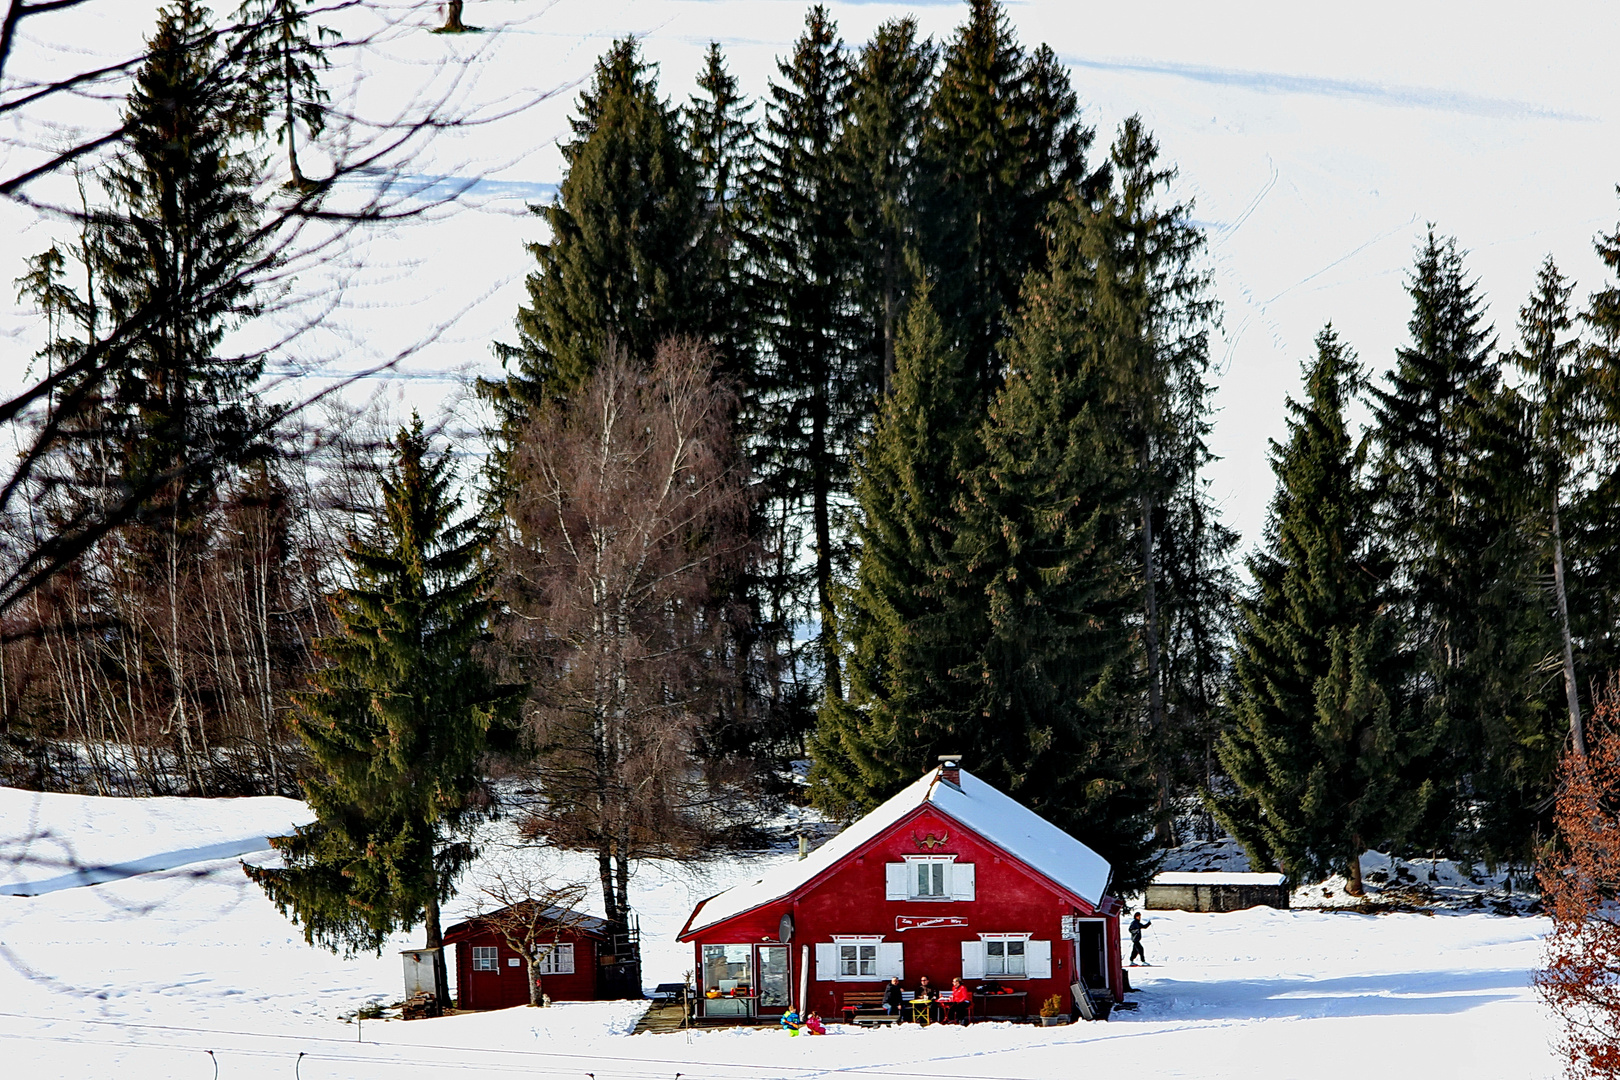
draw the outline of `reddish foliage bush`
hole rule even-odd
[[[1555,817],[1558,838],[1539,876],[1545,900],[1554,928],[1547,942],[1546,967],[1536,974],[1537,991],[1562,1025],[1561,1039],[1571,1080],[1620,1079],[1620,743],[1620,693],[1611,688],[1587,727],[1589,749],[1585,759],[1571,749],[1564,758]]]

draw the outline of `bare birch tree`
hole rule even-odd
[[[698,732],[738,674],[725,663],[723,621],[716,581],[748,556],[748,484],[731,432],[732,392],[714,379],[711,352],[690,340],[664,343],[649,371],[611,347],[584,393],[533,422],[515,458],[515,483],[509,509],[513,535],[504,552],[504,591],[513,616],[508,647],[534,689],[526,717],[538,751],[539,795],[526,811],[529,832],[596,855],[608,924],[620,930],[627,924],[629,863],[640,857],[695,854],[732,824],[727,801],[706,781],[695,754]]]

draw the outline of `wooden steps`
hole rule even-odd
[[[685,1017],[685,1006],[678,1003],[673,1004],[654,1004],[645,1012],[634,1030],[633,1035],[645,1032],[666,1033],[682,1030]]]

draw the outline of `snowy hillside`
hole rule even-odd
[[[1620,217],[1620,90],[1608,53],[1612,12],[1598,0],[1558,5],[1509,23],[1483,7],[1470,19],[1442,0],[1301,9],[1257,0],[1215,5],[1166,1],[1081,7],[1068,0],[1031,0],[1008,9],[1025,43],[1048,42],[1064,61],[1101,148],[1122,118],[1138,112],[1158,135],[1207,231],[1225,327],[1212,352],[1219,365],[1213,491],[1246,539],[1257,540],[1272,487],[1265,440],[1282,432],[1281,405],[1317,332],[1329,319],[1375,371],[1389,366],[1411,310],[1401,282],[1427,222],[1458,238],[1491,303],[1495,325],[1507,339],[1541,257],[1550,251],[1578,282],[1577,303],[1601,277],[1590,238]],[[391,226],[351,252],[354,259],[306,273],[303,288],[338,305],[324,331],[298,345],[316,371],[296,377],[287,392],[313,390],[336,370],[356,370],[420,345],[391,378],[366,380],[354,395],[381,388],[402,414],[416,404],[427,414],[460,396],[463,378],[495,371],[490,341],[508,338],[532,260],[521,245],[545,237],[525,203],[545,200],[563,174],[556,145],[594,60],[615,36],[638,34],[671,99],[686,99],[707,41],[720,40],[745,91],[757,99],[803,25],[805,0],[469,0],[466,19],[488,31],[459,40],[427,34],[435,6],[392,0],[352,8],[347,18],[399,22],[376,49],[340,56],[329,80],[339,104],[382,118],[441,93],[452,79],[458,113],[486,120],[416,148],[387,179],[430,198],[460,193],[453,205]],[[66,16],[39,20],[18,60],[49,66],[122,56],[150,25],[150,0],[96,0]],[[861,43],[881,21],[911,12],[935,39],[946,38],[963,17],[960,0],[835,0],[827,5],[847,42]],[[10,204],[0,208],[4,280],[64,231],[62,223]],[[16,307],[10,289],[0,299],[0,341],[37,342],[40,320]],[[16,385],[31,348],[6,348],[0,389]],[[58,137],[23,127],[12,133],[26,143]]]
[[[12,883],[59,876],[64,849],[82,863],[147,859],[170,868],[30,896],[0,895],[0,1024],[10,1074],[32,1077],[211,1077],[213,1050],[223,1077],[332,1077],[365,1080],[425,1075],[520,1074],[529,1076],[805,1078],[833,1075],[1036,1078],[1125,1073],[1165,1077],[1316,1077],[1354,1063],[1432,1077],[1531,1080],[1556,1076],[1546,1021],[1528,986],[1545,920],[1488,915],[1358,914],[1258,909],[1231,915],[1154,912],[1145,945],[1154,967],[1130,970],[1140,1008],[1103,1023],[1048,1029],[984,1023],[967,1030],[835,1031],[826,1039],[793,1039],[770,1029],[627,1037],[642,1007],[634,1003],[577,1004],[411,1022],[346,1022],[344,1016],[373,1000],[396,1001],[401,983],[397,955],[343,959],[309,947],[217,847],[279,832],[308,816],[300,804],[284,800],[95,799],[0,790],[0,841]],[[784,856],[728,860],[712,867],[642,866],[632,884],[632,900],[642,914],[648,982],[681,979],[691,955],[672,938],[694,902]]]

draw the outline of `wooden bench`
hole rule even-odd
[[[902,1018],[898,1015],[891,1015],[883,1011],[883,991],[854,991],[843,994],[841,1010],[846,1024],[887,1024],[898,1023]],[[902,994],[907,1003],[914,996],[912,992],[907,991]]]

